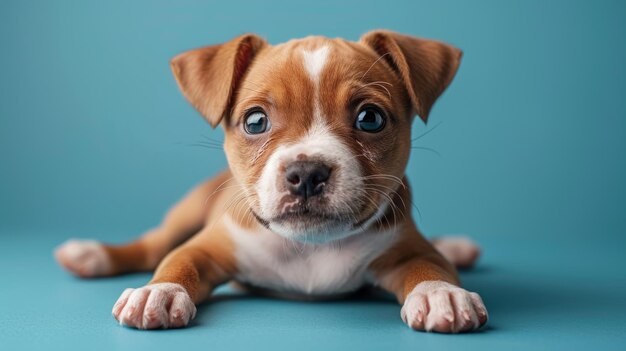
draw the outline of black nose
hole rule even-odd
[[[323,190],[326,183],[330,175],[331,169],[323,163],[318,161],[294,161],[287,166],[285,173],[285,183],[288,190],[293,194],[304,198],[305,200],[313,196],[319,195]]]

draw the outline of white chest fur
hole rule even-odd
[[[396,236],[394,232],[367,232],[356,234],[344,239],[322,245],[304,244],[288,240],[266,229],[250,232],[239,227],[229,218],[224,218],[235,245],[235,253],[239,272],[235,279],[254,286],[280,292],[323,296],[339,294],[354,291],[369,281],[368,266],[372,261],[391,246]]]

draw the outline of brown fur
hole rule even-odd
[[[373,226],[381,230],[396,223],[401,230],[400,238],[389,250],[373,261],[370,267],[380,285],[396,295],[400,303],[419,282],[436,279],[458,285],[457,272],[418,231],[411,217],[411,199],[404,173],[409,158],[411,123],[417,113],[425,122],[433,104],[451,81],[460,63],[461,51],[443,43],[410,37],[387,31],[373,31],[363,36],[359,42],[313,37],[273,46],[253,34],[243,35],[227,43],[194,50],[178,55],[170,64],[183,94],[213,126],[221,124],[225,132],[225,149],[230,169],[194,190],[169,213],[160,227],[149,232],[137,241],[124,246],[106,248],[113,263],[111,274],[153,269],[160,262],[151,283],[169,282],[181,284],[196,303],[203,301],[215,287],[229,280],[237,270],[233,244],[221,218],[227,212],[242,227],[253,230],[262,226],[251,214],[259,202],[251,186],[258,179],[269,157],[277,147],[303,136],[311,124],[316,90],[300,60],[292,59],[300,50],[329,45],[333,47],[320,79],[320,107],[332,133],[348,143],[366,175],[389,174],[403,180],[401,184],[389,178],[372,178],[366,182],[372,201],[363,201],[357,209],[363,220],[369,217],[387,196],[393,200],[385,216]],[[364,105],[373,103],[380,106],[388,117],[386,129],[376,134],[356,133],[353,127],[355,113]],[[260,106],[272,117],[272,133],[251,136],[242,131],[242,121],[248,109]]]

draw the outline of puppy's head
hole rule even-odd
[[[225,132],[225,149],[232,173],[242,187],[242,193],[248,202],[251,211],[259,222],[285,237],[302,241],[322,242],[341,238],[366,228],[378,220],[392,205],[409,157],[411,123],[417,113],[425,122],[433,104],[451,81],[459,65],[461,53],[458,49],[439,42],[415,38],[387,31],[373,31],[363,36],[359,42],[312,37],[272,46],[255,35],[243,35],[227,43],[186,52],[174,58],[171,63],[175,76],[184,95],[205,117],[212,126],[222,125]]]

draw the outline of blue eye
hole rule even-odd
[[[269,128],[271,124],[268,118],[264,112],[260,111],[254,111],[250,113],[245,117],[244,127],[245,131],[249,134],[260,134],[266,132]]]
[[[377,109],[370,107],[366,107],[359,112],[355,124],[355,129],[371,133],[375,133],[380,131],[384,128],[385,124],[385,120],[381,113]]]

